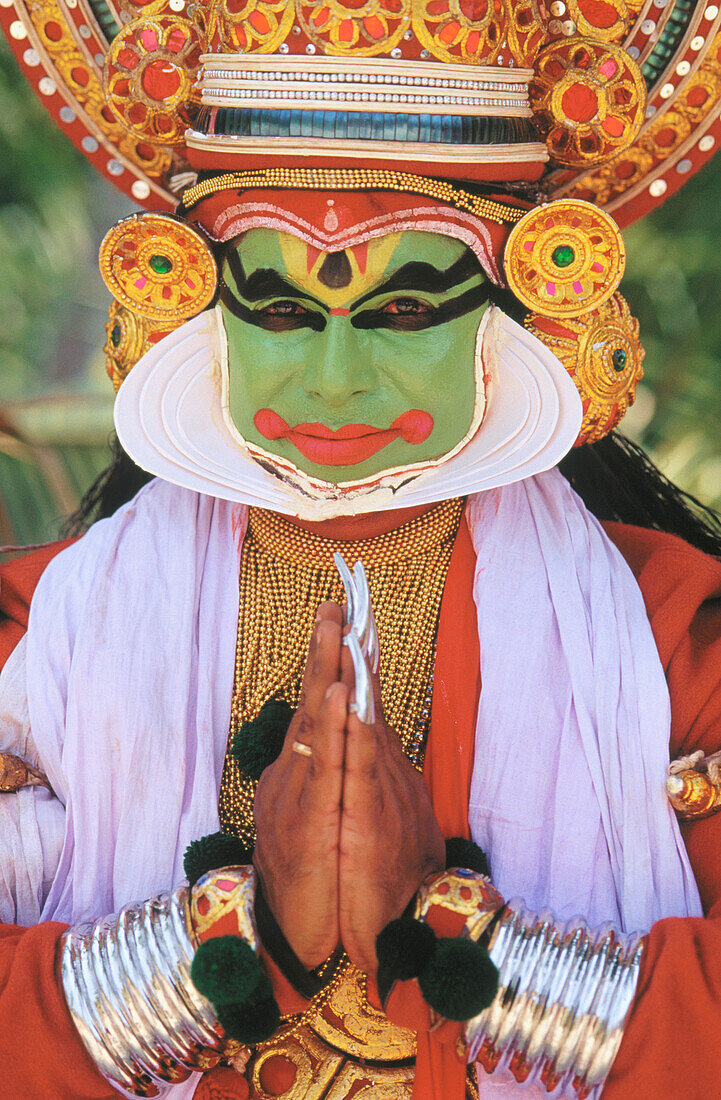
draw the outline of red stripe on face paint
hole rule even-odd
[[[321,254],[321,250],[306,242],[306,255],[307,273],[310,273],[316,261]]]
[[[360,274],[365,275],[367,265],[368,245],[368,240],[350,248],[356,260]]]
[[[337,308],[330,309],[329,314],[332,316],[349,316],[351,310],[347,308],[341,308],[339,307]]]

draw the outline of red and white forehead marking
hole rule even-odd
[[[442,234],[458,239],[473,251],[490,279],[498,285],[504,285],[499,260],[508,231],[506,227],[479,218],[439,202],[392,193],[332,193],[285,191],[281,192],[256,192],[254,198],[249,194],[231,202],[227,193],[214,196],[195,207],[192,215],[216,241],[227,241],[253,228],[271,228],[300,238],[319,253],[353,249],[388,234],[409,231],[422,231]],[[362,260],[362,252],[355,251],[357,258]]]

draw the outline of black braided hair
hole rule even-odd
[[[598,442],[574,449],[559,463],[559,468],[592,513],[601,521],[614,521],[662,531],[678,536],[690,544],[713,556],[721,557],[721,517],[667,479],[638,445],[615,432]],[[96,521],[113,514],[119,506],[132,498],[152,477],[136,465],[123,450],[117,438],[113,436],[111,462],[86,492],[77,510],[66,522],[63,529],[65,535],[78,535]]]
[[[559,468],[592,513],[601,521],[614,521],[662,531],[678,536],[688,543],[713,556],[721,557],[721,516],[679,488],[663,475],[640,446],[615,431],[598,442],[573,449],[559,464]]]

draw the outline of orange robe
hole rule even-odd
[[[659,920],[649,933],[633,1010],[618,1054],[603,1093],[604,1100],[636,1100],[639,1096],[662,1100],[706,1100],[721,1093],[721,1075],[717,1055],[721,1017],[721,815],[681,826],[707,917]],[[611,523],[606,529],[638,579],[669,686],[672,710],[671,757],[701,749],[710,754],[721,747],[721,564],[670,535]],[[67,1011],[56,973],[56,945],[64,926],[52,922],[28,929],[0,927],[0,1062],[5,1096],[70,1100],[103,1100],[115,1096],[84,1051]],[[475,560],[467,528],[462,524],[452,558],[441,610],[431,728],[424,771],[445,836],[467,834],[467,808],[473,762],[473,743],[480,678],[472,579]],[[0,664],[6,659],[27,627],[28,607],[36,583],[54,550],[31,554],[0,569]],[[463,1070],[448,1047],[419,1035],[419,1060],[425,1064],[425,1081],[415,1093],[419,1098],[434,1079],[463,1082]],[[297,1009],[297,999],[279,986],[277,990],[282,1009]]]

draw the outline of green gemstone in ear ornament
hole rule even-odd
[[[560,245],[553,249],[551,257],[554,264],[560,268],[564,268],[572,264],[575,258],[575,253],[573,249],[570,245]]]
[[[173,268],[173,264],[170,258],[161,254],[153,254],[149,259],[149,267],[157,274],[164,275],[170,273]]]

